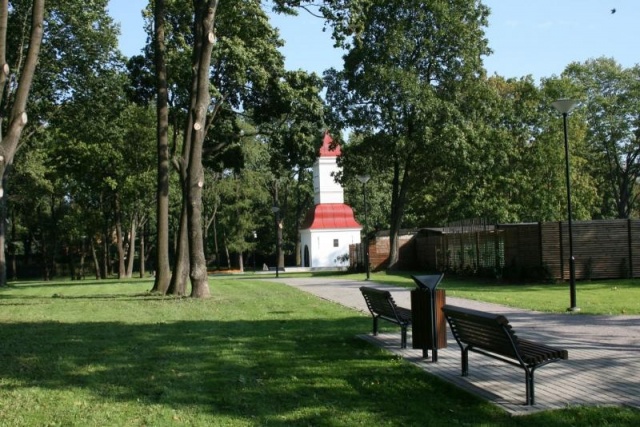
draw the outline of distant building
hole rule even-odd
[[[342,186],[336,182],[334,176],[341,170],[337,164],[337,158],[342,153],[339,144],[334,144],[330,134],[326,132],[319,152],[319,156],[313,167],[314,189],[314,196],[315,206],[308,212],[300,229],[301,241],[301,258],[303,267],[345,267],[349,265],[349,245],[360,243],[360,234],[362,227],[355,219],[352,208],[344,203],[344,194]]]

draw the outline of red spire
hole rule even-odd
[[[341,150],[340,145],[336,143],[334,144],[332,139],[328,131],[325,131],[323,139],[323,143],[319,151],[319,157],[337,157],[341,155]]]

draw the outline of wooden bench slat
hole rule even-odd
[[[397,306],[390,292],[374,288],[362,286],[360,290],[364,298],[368,308],[373,317],[373,335],[377,335],[378,325],[378,319],[383,319],[400,326],[402,331],[401,338],[401,348],[406,348],[407,334],[407,329],[411,324],[412,318],[410,309]]]
[[[520,367],[526,371],[526,402],[530,405],[534,405],[534,372],[537,368],[556,361],[568,359],[568,351],[566,350],[518,338],[505,316],[445,304],[443,311],[453,334],[461,349],[462,369],[462,376],[468,375],[468,352],[470,351],[482,354]]]

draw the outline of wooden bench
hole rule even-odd
[[[462,376],[468,376],[468,352],[470,351],[482,354],[522,368],[525,372],[526,400],[526,405],[534,405],[534,371],[538,368],[552,362],[568,359],[568,351],[550,346],[521,339],[517,337],[507,319],[502,315],[490,313],[448,305],[445,305],[442,310],[450,326],[453,335],[461,348]]]
[[[360,290],[366,302],[367,306],[373,317],[373,336],[377,335],[378,331],[378,319],[384,319],[401,327],[401,348],[406,348],[407,344],[407,329],[411,324],[411,310],[397,306],[390,292],[368,287],[360,287]]]

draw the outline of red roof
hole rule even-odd
[[[330,135],[328,131],[324,133],[323,143],[319,151],[319,157],[337,157],[341,155],[341,149],[338,143],[333,144],[333,140]]]
[[[360,224],[355,220],[352,208],[346,204],[340,203],[329,203],[325,204],[318,204],[308,212],[304,221],[300,228],[303,229],[329,229],[352,228],[362,228]]]

